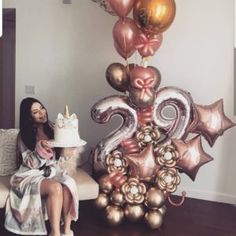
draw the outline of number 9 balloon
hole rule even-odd
[[[163,32],[170,26],[174,19],[176,11],[176,7],[175,2],[174,0],[137,0],[134,5],[133,14],[135,22],[146,32],[152,34],[157,34]]]

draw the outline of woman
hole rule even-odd
[[[6,212],[5,227],[10,231],[17,234],[29,235],[46,235],[47,231],[45,225],[45,219],[49,219],[51,231],[49,235],[54,236],[64,235],[69,236],[73,236],[73,232],[71,229],[71,220],[78,220],[78,200],[77,187],[75,181],[64,171],[57,165],[56,156],[59,156],[47,140],[53,139],[54,133],[52,125],[48,120],[48,116],[47,111],[40,101],[33,98],[26,98],[21,102],[20,109],[20,131],[18,137],[18,147],[21,154],[21,164],[19,170],[12,177],[10,182],[11,186],[10,194],[7,203]],[[64,223],[60,233],[60,222],[62,214]]]

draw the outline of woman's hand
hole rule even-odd
[[[50,142],[49,142],[46,140],[42,140],[41,143],[42,147],[47,151],[51,151],[51,150],[53,147]]]

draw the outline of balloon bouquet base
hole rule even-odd
[[[107,68],[106,77],[109,84],[115,89],[121,92],[125,92],[125,95],[115,95],[102,99],[91,108],[91,115],[94,121],[103,124],[108,122],[113,116],[118,115],[123,119],[120,127],[101,140],[93,151],[94,169],[101,176],[99,180],[100,192],[95,202],[97,207],[104,210],[105,217],[109,225],[118,225],[126,218],[133,222],[144,219],[150,228],[156,229],[161,227],[166,210],[167,201],[174,206],[182,206],[186,195],[184,191],[179,202],[174,202],[171,197],[180,183],[180,173],[185,173],[194,181],[200,167],[214,159],[203,150],[201,139],[202,135],[212,147],[217,139],[226,130],[236,125],[224,114],[222,99],[210,105],[205,106],[195,104],[189,92],[175,87],[167,87],[159,88],[161,77],[159,70],[152,66],[147,66],[147,57],[152,56],[160,46],[162,41],[162,34],[171,24],[175,15],[175,0],[125,0],[97,1],[109,13],[120,17],[113,29],[114,44],[117,51],[126,61],[126,66],[119,63],[113,63]],[[133,54],[136,49],[143,58],[142,65],[128,64],[127,59]],[[133,9],[134,20],[125,16]],[[172,115],[167,113],[170,108]],[[157,11],[161,14],[151,14]]]

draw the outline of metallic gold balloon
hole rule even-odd
[[[141,205],[133,205],[127,204],[124,211],[125,215],[129,220],[133,222],[137,221],[143,217],[145,212],[144,213],[144,209],[143,205],[139,204]]]
[[[153,187],[149,189],[145,197],[145,205],[148,207],[152,209],[156,209],[160,207],[164,204],[165,200],[165,197],[162,191],[156,188]]]
[[[122,222],[124,218],[124,214],[123,210],[119,207],[118,206],[114,206],[110,205],[111,206],[107,206],[105,210],[105,216],[108,224],[112,226],[114,226],[118,225]]]
[[[161,213],[158,211],[154,211],[152,210],[148,212],[145,215],[145,220],[149,227],[153,229],[161,228],[159,227],[161,226],[163,221],[163,217]]]
[[[155,34],[163,32],[170,26],[174,19],[176,11],[176,7],[175,2],[174,0],[137,0],[134,5],[133,12],[134,19],[139,26],[145,31],[148,33]]]
[[[164,216],[167,210],[167,208],[164,204],[162,207],[157,210]]]
[[[128,76],[126,67],[120,63],[113,63],[109,65],[106,71],[106,78],[109,84],[115,89],[119,91],[123,92],[127,90],[128,82],[129,82],[129,78]]]
[[[124,195],[119,191],[113,191],[111,195],[111,199],[110,197],[112,203],[118,206],[119,206],[123,205],[124,201]]]
[[[112,191],[113,187],[112,183],[110,182],[108,178],[105,178],[108,176],[104,176],[100,178],[99,181],[99,186],[101,190],[105,193],[110,193]]]
[[[104,193],[100,193],[95,201],[95,206],[100,209],[104,208],[108,205],[109,201],[108,196]]]

